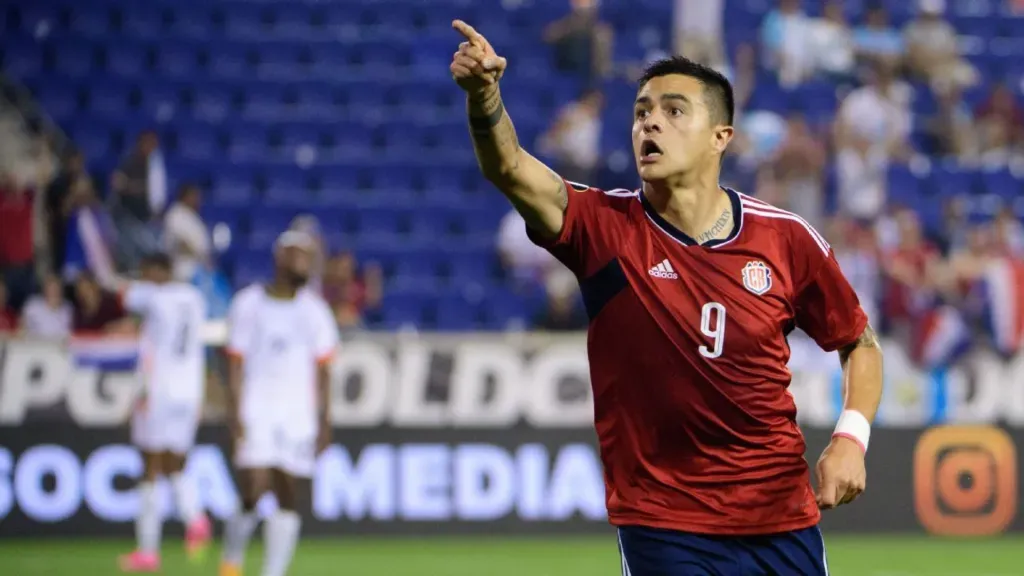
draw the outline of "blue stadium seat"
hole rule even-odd
[[[267,156],[268,146],[266,129],[261,126],[253,124],[254,125],[239,125],[232,132],[227,150],[229,158],[236,161],[261,160]]]
[[[123,115],[128,110],[131,94],[131,85],[117,82],[110,82],[95,85],[90,89],[88,101],[89,111],[107,117],[117,117]]]
[[[982,172],[980,176],[980,190],[984,193],[996,196],[1006,201],[1011,202],[1017,197],[1024,194],[1024,180],[1018,178],[1008,169],[989,171]]]
[[[477,307],[468,302],[460,295],[440,297],[434,310],[434,327],[441,330],[460,331],[468,331],[477,327],[476,317]]]
[[[69,32],[77,37],[93,40],[102,40],[110,37],[111,31],[111,20],[109,12],[101,9],[71,6],[68,15]]]
[[[230,14],[226,17],[224,31],[226,36],[230,38],[250,40],[263,38],[269,27],[263,25],[263,18],[260,7],[244,3],[238,3],[231,7]]]
[[[155,71],[165,77],[172,78],[191,78],[197,71],[198,67],[199,51],[194,45],[182,43],[162,43],[155,52]]]
[[[186,159],[201,160],[218,157],[222,154],[218,135],[213,127],[208,124],[200,123],[189,123],[177,122],[171,127],[175,131],[176,147],[176,154]]]
[[[148,3],[136,3],[132,2],[121,5],[121,32],[135,38],[144,39],[150,39],[161,36],[163,30],[163,19],[158,7]]]
[[[59,81],[55,83],[47,81],[41,81],[35,84],[35,96],[39,102],[50,115],[59,120],[69,119],[75,116],[79,108],[78,101],[74,90],[69,90],[67,81]]]
[[[971,193],[974,187],[974,174],[968,170],[962,169],[958,167],[950,165],[941,165],[933,171],[932,182],[933,186],[938,194],[943,198],[951,198],[957,196],[966,195]]]
[[[194,39],[203,40],[216,34],[211,15],[205,6],[199,5],[191,5],[173,11],[173,16],[167,28],[168,36],[179,39]]]
[[[141,76],[145,73],[148,47],[142,44],[126,44],[122,42],[108,44],[104,49],[105,61],[105,70],[112,75],[125,78],[135,78]]]
[[[211,203],[215,203],[220,206],[245,207],[250,205],[254,201],[255,195],[255,188],[252,176],[247,170],[231,166],[225,166],[219,168],[213,175],[212,187],[210,191]]]
[[[52,44],[48,46],[52,51],[54,59],[54,72],[66,78],[73,78],[78,79],[86,77],[95,70],[96,60],[94,47],[90,43],[63,42],[59,44]]]

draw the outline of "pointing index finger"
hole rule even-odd
[[[485,42],[483,36],[478,33],[472,26],[461,20],[456,20],[452,22],[452,27],[466,38],[469,42],[482,48]]]

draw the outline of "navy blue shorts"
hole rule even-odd
[[[622,576],[828,576],[824,542],[818,526],[791,532],[760,536],[709,536],[637,526],[623,526],[618,529]]]

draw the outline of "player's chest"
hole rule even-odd
[[[311,348],[313,337],[313,325],[310,319],[303,309],[295,305],[280,303],[270,303],[256,316],[256,320],[253,324],[251,337],[259,354],[278,356],[294,354]]]
[[[712,248],[680,245],[656,239],[642,243],[628,254],[620,255],[619,260],[631,289],[646,308],[665,329],[678,330],[696,339],[702,339],[728,331],[733,342],[754,345],[779,338],[786,326],[792,322],[794,311],[792,305],[792,282],[790,271],[781,258],[768,251],[760,251],[749,246]]]

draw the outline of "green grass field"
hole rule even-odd
[[[302,541],[291,574],[297,576],[618,576],[619,562],[614,540],[602,538],[566,538],[526,539],[470,538],[376,539],[314,539]],[[1024,572],[1024,537],[983,540],[950,540],[920,537],[887,536],[870,538],[836,537],[828,539],[830,569],[835,576],[1021,576]],[[105,541],[6,541],[0,542],[0,574],[7,576],[96,576],[117,574],[115,556],[129,548],[131,542]],[[177,544],[169,541],[165,547],[163,575],[216,575],[216,549],[212,549],[205,565],[189,565]],[[254,546],[249,558],[247,574],[257,576],[260,550]]]

